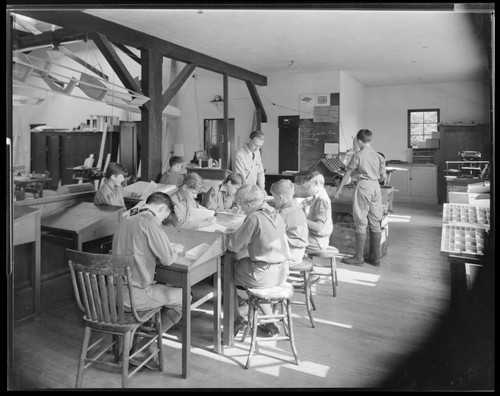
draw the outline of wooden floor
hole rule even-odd
[[[388,252],[378,269],[365,263],[362,267],[352,267],[338,262],[339,285],[337,298],[332,298],[330,280],[326,278],[316,285],[314,290],[317,309],[314,313],[317,328],[311,328],[304,306],[293,305],[296,342],[301,364],[295,366],[288,341],[274,341],[261,344],[250,369],[244,369],[250,341],[236,341],[234,347],[224,349],[224,354],[218,355],[212,352],[211,305],[206,303],[193,313],[193,339],[191,376],[187,379],[181,379],[180,329],[178,325],[169,331],[163,345],[167,361],[164,373],[144,370],[132,378],[130,386],[134,388],[203,389],[314,388],[322,390],[345,388],[417,390],[494,390],[494,375],[493,294],[486,292],[473,311],[461,318],[450,317],[450,275],[448,261],[440,253],[442,206],[420,206],[395,203],[390,219]],[[79,353],[83,335],[82,316],[74,301],[69,276],[64,275],[42,283],[42,316],[40,320],[16,328],[14,334],[14,366],[10,389],[61,389],[74,387]],[[85,373],[83,383],[84,388],[118,388],[122,385],[119,370],[95,365]],[[302,295],[296,293],[296,299],[302,299]]]

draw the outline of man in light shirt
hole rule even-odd
[[[236,151],[234,162],[234,172],[242,175],[244,179],[244,184],[253,184],[258,186],[265,192],[265,179],[260,150],[264,143],[264,133],[258,130],[256,130],[251,132],[247,143]]]

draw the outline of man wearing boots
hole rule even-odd
[[[344,186],[354,172],[357,174],[358,180],[354,194],[353,207],[353,215],[356,233],[356,248],[354,257],[342,259],[343,263],[354,265],[362,265],[364,261],[364,247],[366,240],[366,230],[368,225],[370,232],[370,247],[369,256],[365,261],[375,266],[380,266],[381,223],[383,212],[381,198],[380,182],[386,179],[385,159],[371,147],[372,133],[370,130],[362,129],[357,134],[355,142],[358,146],[360,150],[353,155],[348,165],[345,173],[335,195],[335,199],[338,199],[342,193]]]

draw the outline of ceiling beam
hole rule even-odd
[[[267,116],[261,101],[259,95],[255,86],[251,81],[247,80],[245,82],[250,93],[251,97],[253,101],[258,114],[260,114],[261,119],[259,120],[262,122],[267,123]]]
[[[141,61],[140,57],[135,54],[131,51],[124,45],[119,43],[113,42],[114,45],[127,55],[133,60],[140,64],[141,62]]]
[[[180,89],[184,83],[189,77],[193,72],[196,69],[197,65],[193,63],[194,64],[187,64],[183,69],[177,76],[175,79],[165,91],[162,96],[162,111],[163,111]]]
[[[12,46],[14,50],[22,50],[33,49],[39,47],[41,47],[55,43],[63,43],[68,41],[81,40],[86,40],[85,33],[81,32],[77,32],[65,29],[59,29],[52,32],[46,32],[36,35],[31,35],[24,37],[14,37]]]
[[[114,49],[113,46],[105,36],[99,33],[91,33],[89,35],[108,62],[120,80],[123,84],[125,88],[136,92],[141,93],[141,89],[139,85],[136,80],[132,77]]]
[[[197,63],[198,67],[218,73],[222,74],[226,73],[231,77],[242,80],[247,80],[257,85],[263,86],[267,86],[267,77],[203,54],[122,25],[93,16],[77,10],[29,10],[24,9],[15,11],[16,13],[48,23],[54,24],[62,27],[99,33],[104,35],[111,41],[134,47],[140,49],[146,48],[148,49],[155,48],[165,57],[186,63]]]

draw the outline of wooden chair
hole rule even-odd
[[[291,284],[295,289],[304,293],[305,298],[305,302],[297,301],[292,301],[293,304],[305,304],[312,328],[316,327],[311,311],[316,309],[313,299],[310,278],[310,274],[313,268],[313,264],[311,260],[305,257],[300,263],[289,263],[289,275],[287,278],[287,282]]]
[[[84,369],[95,363],[99,363],[122,368],[122,387],[127,387],[129,379],[152,358],[157,354],[160,364],[160,371],[163,371],[163,358],[160,307],[145,311],[137,311],[131,298],[131,308],[127,309],[124,304],[124,288],[128,288],[128,293],[132,296],[132,287],[130,266],[134,259],[133,255],[113,255],[89,253],[66,249],[66,253],[71,275],[76,300],[79,307],[85,314],[83,318],[85,326],[85,331],[79,361],[76,383],[76,388],[81,388]],[[129,374],[129,361],[152,344],[156,341],[158,350],[151,354],[133,371]],[[134,335],[149,339],[145,345],[131,355],[129,353]],[[112,348],[114,355],[114,361],[106,360],[104,354]],[[90,339],[93,332],[103,334],[89,346]],[[120,343],[123,344],[122,358],[120,359]],[[93,357],[87,357],[91,349]],[[113,336],[110,343],[108,335]]]
[[[292,285],[286,282],[277,286],[266,288],[247,288],[246,291],[248,295],[248,325],[245,330],[241,341],[244,342],[250,330],[251,332],[251,343],[246,365],[247,370],[250,366],[251,360],[258,342],[265,341],[289,340],[295,360],[295,364],[299,365],[299,360],[294,341],[292,322],[291,297],[293,296],[294,290]],[[261,337],[257,337],[257,329],[259,324],[264,323],[282,322],[285,334],[284,336],[274,336],[269,338]],[[269,303],[274,307],[272,315],[259,315],[259,304]]]
[[[313,250],[309,248],[306,248],[306,255],[313,259],[313,264],[316,266],[324,267],[322,266],[330,267],[330,276],[332,280],[332,291],[333,297],[336,297],[337,291],[336,291],[338,284],[337,271],[336,260],[336,256],[339,255],[339,250],[335,247],[329,246],[324,250]],[[325,276],[325,274],[320,273],[313,271],[310,272],[310,275],[314,275]]]

